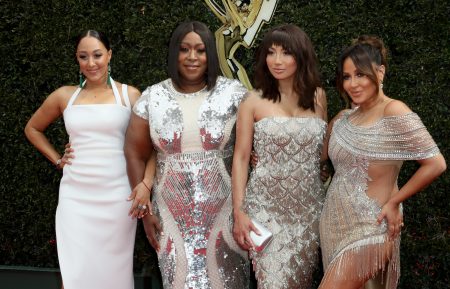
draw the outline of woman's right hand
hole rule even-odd
[[[74,151],[72,147],[71,149],[71,144],[70,142],[65,145],[64,155],[61,158],[61,162],[60,166],[61,170],[67,163],[67,165],[71,165],[71,159],[75,158],[75,156],[73,153]]]
[[[159,242],[157,236],[158,234],[162,236],[165,234],[162,230],[159,219],[157,216],[153,215],[147,215],[142,218],[145,232],[148,240],[151,245],[155,250],[157,252],[159,252],[160,248]]]
[[[259,230],[255,227],[248,215],[243,212],[239,210],[234,212],[233,236],[235,240],[241,248],[245,250],[249,250],[254,249],[254,245],[250,237],[250,231],[254,231],[258,235],[260,234]]]
[[[128,215],[134,218],[143,218],[147,214],[153,215],[152,209],[152,205],[150,200],[151,190],[151,186],[147,185],[143,179],[133,190],[126,201],[133,201],[129,211]]]

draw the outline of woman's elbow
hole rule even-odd
[[[446,162],[444,158],[441,153],[441,155],[438,159],[437,170],[439,172],[439,176],[440,175],[446,171],[447,167]]]
[[[36,131],[30,124],[29,122],[28,122],[24,129],[24,133],[27,139],[30,140],[31,140],[33,136],[33,132]]]
[[[444,173],[447,167],[446,162],[442,154],[439,154],[431,159],[431,161],[428,165],[433,175],[435,175],[436,178],[440,176],[443,172]]]

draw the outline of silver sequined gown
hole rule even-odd
[[[160,238],[161,249],[158,255],[160,269],[162,274],[164,288],[223,289],[249,288],[249,269],[246,251],[242,251],[234,240],[232,234],[232,212],[230,172],[235,136],[235,124],[237,108],[247,90],[237,81],[219,77],[216,86],[211,91],[203,90],[190,94],[183,94],[176,91],[170,79],[164,81],[146,89],[134,107],[134,112],[139,116],[149,120],[152,143],[157,151],[157,173],[153,200],[156,212],[160,218],[164,233]]]
[[[375,277],[381,269],[385,270],[384,274],[384,280],[369,280],[371,288],[396,288],[400,271],[399,264],[399,249],[400,237],[394,241],[393,254],[388,264],[382,263],[384,246],[387,235],[387,226],[385,220],[380,226],[375,223],[382,206],[377,200],[367,194],[370,191],[382,196],[388,197],[393,188],[397,187],[396,181],[403,161],[429,158],[439,154],[439,149],[415,112],[400,116],[385,117],[368,127],[364,127],[353,125],[349,117],[355,110],[344,113],[334,124],[329,144],[329,154],[335,169],[335,174],[328,190],[320,222],[320,236],[323,260],[325,270],[336,270],[338,277],[344,279],[362,278],[366,276]],[[342,265],[351,266],[351,274],[342,275]],[[384,188],[378,184],[388,183]]]
[[[274,289],[280,288],[305,289],[311,288],[312,276],[319,263],[319,218],[324,197],[324,188],[320,178],[320,157],[327,124],[324,120],[314,117],[269,117],[258,121],[254,126],[254,148],[259,158],[258,164],[251,174],[247,188],[244,208],[250,217],[255,219],[268,228],[274,235],[272,242],[261,252],[252,254],[258,287]]]

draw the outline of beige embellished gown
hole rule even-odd
[[[324,188],[320,178],[320,157],[327,125],[325,121],[316,117],[269,117],[256,122],[254,126],[254,148],[259,158],[258,164],[251,173],[244,202],[244,208],[250,217],[260,222],[274,234],[273,241],[261,252],[253,252],[252,256],[258,288],[277,289],[277,288],[308,289],[312,288],[312,276],[319,263],[319,218],[324,197]]]
[[[349,117],[357,108],[345,113],[334,124],[329,144],[329,155],[335,169],[335,174],[328,190],[320,222],[320,236],[323,260],[325,270],[337,270],[338,276],[341,272],[342,265],[351,266],[352,275],[340,276],[344,279],[362,278],[369,276],[374,279],[369,281],[371,288],[385,288],[392,289],[397,287],[400,269],[399,265],[399,252],[400,236],[393,243],[392,255],[387,265],[382,261],[383,252],[387,238],[387,227],[385,219],[380,226],[375,222],[382,208],[381,199],[387,200],[390,194],[397,191],[397,178],[403,161],[429,158],[439,154],[439,150],[418,116],[413,112],[400,116],[384,117],[369,127],[355,126]],[[377,275],[382,275],[384,280],[376,279]]]
[[[184,289],[247,289],[249,285],[249,266],[247,253],[239,248],[232,235],[232,212],[230,172],[235,138],[235,124],[237,108],[244,97],[246,90],[238,81],[219,77],[216,85],[210,92],[205,89],[195,93],[185,94],[177,92],[169,79],[146,89],[134,107],[134,112],[139,116],[149,121],[152,142],[157,152],[157,173],[153,199],[155,210],[160,219],[164,233],[159,240],[161,248],[158,257],[164,288]]]

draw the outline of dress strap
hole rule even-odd
[[[110,80],[113,91],[114,96],[116,100],[116,102],[118,105],[122,105],[122,103],[120,95],[116,85],[113,79],[110,76]]]
[[[76,98],[79,94],[82,88],[83,87],[78,87],[72,95],[68,102],[67,107],[72,106],[72,105]],[[84,86],[86,81],[84,81],[82,85],[83,86]]]
[[[131,106],[128,94],[128,86],[126,84],[122,84],[122,96],[124,100],[125,104],[125,105],[127,108],[131,109]]]

